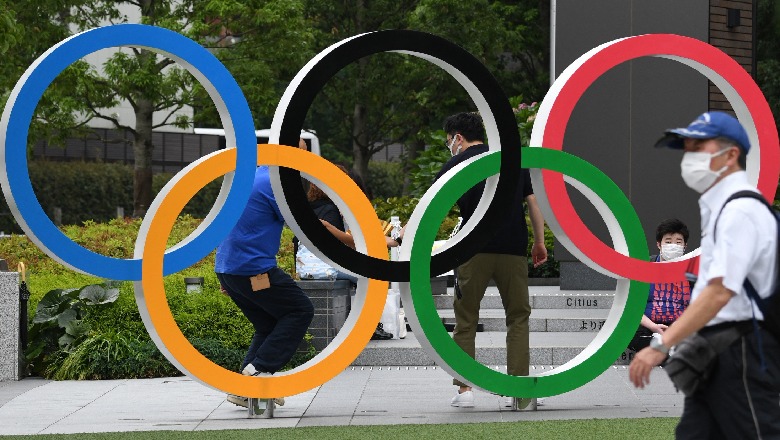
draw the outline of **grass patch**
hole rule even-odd
[[[518,438],[554,440],[588,439],[613,440],[647,439],[647,432],[652,432],[653,440],[673,439],[678,418],[645,418],[641,419],[615,419],[571,420],[454,424],[351,426],[289,428],[272,428],[257,430],[192,431],[173,431],[56,435],[0,436],[0,439],[45,439],[49,440],[78,438],[88,440],[104,439],[109,440],[144,439],[151,438],[169,440],[204,440],[208,439],[231,440],[242,440],[256,436],[278,440],[298,440],[302,439],[325,440],[348,440],[416,438],[431,438],[481,440]]]

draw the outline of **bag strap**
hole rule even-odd
[[[713,231],[713,241],[715,241],[718,221],[725,207],[730,201],[740,198],[751,198],[759,201],[770,210],[771,215],[775,219],[778,229],[778,238],[776,256],[776,279],[780,274],[780,221],[774,209],[760,193],[748,190],[743,190],[733,194],[726,200],[717,217]],[[758,292],[749,280],[745,278],[743,285],[749,298],[755,303],[764,316],[766,320],[770,315],[768,306],[765,300],[759,296]],[[771,325],[768,329],[780,340],[780,331]],[[780,294],[778,290],[780,283],[775,282],[775,284],[772,295]]]

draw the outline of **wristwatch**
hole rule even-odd
[[[659,351],[665,354],[669,353],[670,348],[663,344],[662,335],[658,333],[654,333],[650,341],[649,346],[654,349]]]

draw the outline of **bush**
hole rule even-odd
[[[414,161],[414,165],[410,172],[410,194],[415,197],[421,197],[434,182],[436,176],[443,166],[451,157],[451,153],[445,148],[436,146],[446,144],[446,135],[443,130],[438,130],[430,133],[429,136],[431,146],[421,152]]]
[[[91,314],[99,311],[99,307],[112,303],[118,298],[119,292],[115,283],[105,283],[88,285],[77,289],[55,289],[46,293],[38,303],[29,328],[29,338],[31,342],[25,351],[25,358],[32,372],[40,373],[45,370],[49,364],[59,359],[57,352],[70,353],[87,338],[91,329],[88,318]]]
[[[132,215],[133,199],[133,166],[110,163],[78,162],[52,162],[39,160],[29,162],[29,170],[30,180],[37,199],[45,213],[53,220],[55,207],[61,209],[63,225],[76,225],[87,221],[106,222],[117,217],[117,207],[122,207],[127,216]],[[182,212],[198,218],[204,218],[213,205],[222,183],[221,177],[200,190],[188,203]],[[0,231],[18,234],[22,232],[3,197],[0,202]],[[168,173],[153,176],[152,190],[154,196],[173,176]]]
[[[102,305],[75,317],[82,321],[83,332],[69,344],[61,346],[58,341],[66,331],[53,320],[48,320],[51,336],[36,338],[43,331],[31,331],[31,345],[40,348],[31,367],[35,373],[57,379],[95,379],[176,376],[179,372],[165,359],[148,336],[136,305],[133,282],[122,282],[114,303]],[[219,292],[219,285],[214,270],[214,252],[189,268],[164,278],[165,294],[174,317],[182,332],[200,352],[217,364],[232,370],[239,368],[253,333],[253,327],[230,299]],[[6,256],[12,268],[21,260],[29,266],[28,285],[31,292],[29,304],[33,321],[43,298],[52,290],[48,303],[57,305],[56,311],[59,315],[72,308],[80,291],[67,292],[68,303],[52,300],[63,297],[61,287],[81,286],[100,282],[97,278],[72,272],[46,256],[23,235],[0,240],[0,255]],[[105,224],[89,222],[82,226],[70,226],[62,229],[65,234],[88,249],[120,258],[130,257],[141,219],[115,219]],[[181,240],[201,222],[189,216],[183,216],[177,221],[169,241],[169,246]],[[291,231],[285,227],[279,258],[280,267],[289,271],[293,264]],[[310,337],[286,368],[293,368],[316,355]],[[201,294],[187,294],[183,277],[204,277],[204,286]]]
[[[399,162],[384,162],[370,161],[368,168],[368,180],[367,184],[371,190],[372,194],[374,198],[380,198],[397,197],[401,195],[403,190],[403,175],[402,164]]]
[[[389,221],[391,216],[399,216],[402,224],[406,224],[415,208],[419,202],[419,199],[406,196],[401,197],[393,197],[385,199],[375,199],[373,203],[379,219]],[[437,233],[436,240],[442,240],[448,238],[457,223],[458,213],[457,206],[454,206],[442,222]]]

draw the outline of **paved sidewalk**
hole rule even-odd
[[[285,406],[276,409],[274,419],[248,419],[246,410],[224,401],[225,395],[184,377],[156,379],[96,381],[52,381],[30,378],[17,382],[0,382],[0,435],[172,430],[253,429],[271,427],[492,422],[563,419],[679,417],[682,411],[683,396],[675,391],[664,371],[656,368],[652,374],[650,387],[639,391],[629,384],[627,367],[611,367],[595,380],[574,391],[545,399],[537,411],[511,411],[500,408],[500,397],[476,390],[475,408],[453,408],[448,404],[455,391],[448,374],[439,367],[351,367],[319,388],[288,398]]]

